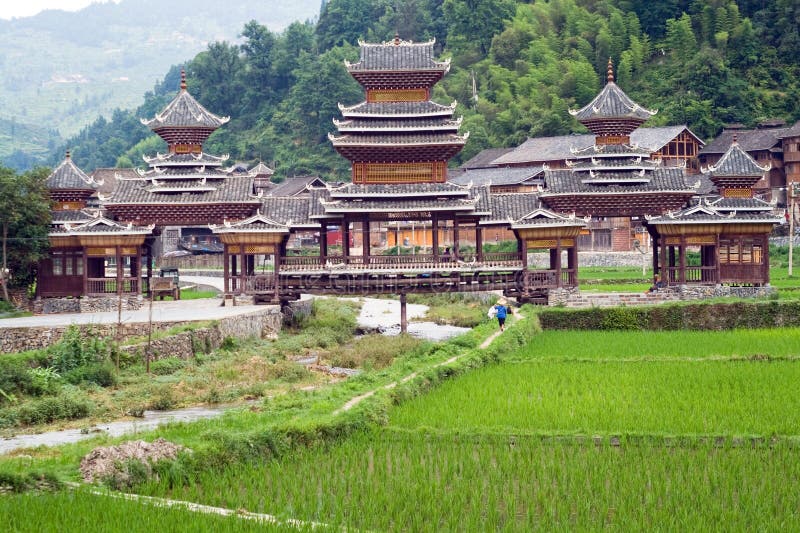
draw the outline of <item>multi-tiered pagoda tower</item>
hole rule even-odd
[[[230,119],[212,114],[195,100],[187,90],[185,75],[182,71],[181,87],[177,96],[154,118],[141,121],[168,144],[168,153],[144,158],[149,167],[138,179],[120,179],[112,197],[104,201],[105,208],[119,220],[149,224],[183,226],[222,222],[226,219],[243,219],[255,212],[260,204],[252,195],[252,178],[228,173],[223,167],[229,156],[214,156],[203,152],[203,144],[213,132]]]
[[[574,158],[567,162],[568,169],[550,170],[545,171],[545,190],[540,197],[549,207],[557,211],[592,216],[628,217],[658,214],[682,208],[696,191],[686,183],[684,168],[663,166],[660,159],[652,159],[649,150],[632,144],[630,138],[631,133],[656,113],[641,106],[628,97],[614,81],[613,66],[609,60],[606,86],[594,99],[581,109],[569,112],[595,135],[595,143],[587,148],[571,150]]]
[[[334,121],[340,135],[330,135],[334,148],[352,163],[352,182],[357,184],[444,183],[447,177],[447,162],[462,149],[468,136],[457,134],[462,119],[454,119],[455,102],[448,106],[435,103],[431,99],[432,88],[449,70],[449,61],[435,61],[434,56],[434,41],[419,43],[404,41],[395,35],[394,40],[380,44],[360,42],[360,60],[354,64],[346,63],[347,70],[365,89],[366,101],[350,107],[340,106],[344,120]]]

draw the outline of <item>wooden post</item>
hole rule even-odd
[[[152,248],[153,244],[152,239],[147,247],[146,258],[147,265],[146,266],[146,272],[148,291],[148,296],[152,293],[152,276],[153,252]]]
[[[242,243],[240,243],[240,255],[239,253],[240,261],[240,281],[239,294],[242,295],[246,294],[247,265],[246,258],[245,249],[245,245]]]
[[[476,259],[479,263],[483,261],[483,233],[482,228],[479,226],[479,222],[476,221],[475,225],[476,245]]]
[[[685,237],[681,236],[679,248],[679,260],[680,282],[682,285],[686,285],[686,244]]]
[[[341,231],[342,239],[342,254],[344,258],[345,264],[347,264],[350,251],[349,249],[350,235],[350,231],[349,226],[350,222],[348,218],[345,218],[342,223]]]
[[[460,259],[459,246],[459,220],[454,217],[453,222],[453,248],[452,253],[453,261],[457,261]]]
[[[432,250],[434,259],[434,263],[438,263],[439,257],[439,242],[438,217],[433,215],[431,220],[432,224]]]
[[[653,274],[654,276],[659,273],[659,244],[660,236],[656,235],[651,239],[652,251],[652,260]]]
[[[362,248],[363,264],[365,265],[369,264],[370,248],[370,227],[368,215],[362,218]]]
[[[116,276],[117,294],[120,295],[122,294],[122,287],[123,269],[121,251],[120,246],[116,244],[115,248],[116,270]]]
[[[555,259],[555,267],[557,279],[556,281],[558,289],[563,286],[562,275],[562,258],[561,237],[557,238],[557,243]]]
[[[400,323],[401,333],[403,334],[407,333],[408,328],[407,313],[407,307],[406,294],[401,292],[400,297]]]
[[[82,254],[83,266],[83,296],[86,296],[88,293],[88,280],[89,274],[88,251],[85,246],[81,249],[83,250]]]
[[[280,281],[279,276],[281,260],[281,247],[280,243],[275,245],[274,260],[274,285],[275,301],[280,303]]]
[[[224,244],[223,251],[223,284],[224,292],[223,296],[228,294],[230,291],[230,256],[228,252],[228,244]]]
[[[322,221],[321,225],[320,236],[320,256],[319,261],[321,265],[324,265],[328,254],[328,227],[327,222]]]

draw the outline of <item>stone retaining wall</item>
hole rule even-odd
[[[722,297],[757,298],[763,298],[778,293],[774,287],[741,287],[719,286],[673,286],[650,293],[628,293],[606,292],[601,293],[583,292],[577,289],[554,289],[549,292],[548,305],[575,308],[649,305],[661,304],[666,302],[700,300]]]
[[[120,300],[116,295],[112,297],[92,297],[70,298],[37,298],[33,303],[33,313],[38,314],[79,313],[86,313],[115,311],[119,308]],[[141,308],[143,304],[143,300],[142,296],[126,296],[121,299],[121,306],[123,310],[137,310]]]
[[[277,335],[281,328],[283,317],[278,306],[264,306],[263,310],[259,310],[248,314],[228,317],[215,321],[212,327],[216,332],[207,334],[195,334],[196,338],[205,343],[207,338],[216,348],[226,336],[241,339],[252,337],[262,338]],[[10,353],[45,348],[58,342],[62,337],[68,326],[52,326],[48,327],[2,328],[0,338],[0,353]],[[90,324],[78,326],[84,335],[126,339],[133,337],[146,337],[149,329],[148,323],[123,323],[118,333],[116,324]],[[153,322],[153,332],[164,331],[177,326],[193,324],[187,321],[176,321],[174,322]],[[187,344],[187,335],[177,340],[162,343],[161,350],[179,352],[183,353],[178,344]]]

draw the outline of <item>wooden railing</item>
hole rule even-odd
[[[712,266],[685,266],[684,283],[695,284],[712,284],[716,283],[716,267]],[[682,283],[680,275],[680,267],[667,267],[665,270],[667,274],[667,280],[669,284],[678,284]]]
[[[335,255],[321,256],[290,256],[281,258],[281,271],[324,271],[341,269],[364,270],[445,270],[499,268],[506,267],[519,269],[522,265],[522,257],[520,253],[514,252],[503,252],[499,253],[485,253],[480,261],[475,253],[463,254],[457,258],[451,255],[440,255],[436,256],[432,254],[400,255],[348,256]]]
[[[117,278],[89,278],[87,281],[89,295],[100,295],[117,294],[118,290]],[[140,280],[137,278],[122,278],[119,288],[121,293],[126,294],[140,294]]]

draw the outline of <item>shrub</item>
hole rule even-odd
[[[110,360],[113,351],[112,344],[88,331],[84,335],[77,326],[71,325],[66,330],[61,341],[49,348],[48,352],[52,361],[52,366],[61,374],[83,365]]]
[[[109,387],[117,384],[117,378],[115,369],[110,362],[88,364],[78,367],[68,372],[64,377],[68,382],[76,385],[83,384],[95,384],[104,387]]]
[[[186,367],[186,361],[176,357],[170,357],[151,362],[150,367],[151,374],[160,375],[170,375]]]
[[[83,418],[89,415],[92,409],[92,404],[84,398],[71,394],[63,393],[56,396],[47,397],[29,402],[19,407],[16,411],[16,419],[19,424],[28,425],[48,423],[58,420],[69,420]]]
[[[309,378],[311,375],[310,371],[304,366],[290,361],[279,361],[270,368],[270,373],[274,378],[283,380],[289,383],[294,383]]]
[[[56,386],[61,377],[53,368],[47,367],[38,367],[36,368],[29,368],[27,371],[30,377],[30,384],[29,393],[36,395],[42,395],[54,392]]]
[[[148,406],[149,409],[159,411],[169,410],[175,407],[176,403],[171,388],[167,386],[159,388],[153,396],[153,398]]]
[[[375,334],[362,337],[356,340],[351,346],[337,350],[331,356],[332,365],[348,368],[370,367],[376,369],[384,368],[392,364],[395,357],[411,351],[419,346],[424,342],[407,335],[392,337],[390,341],[384,336],[379,334]]]

